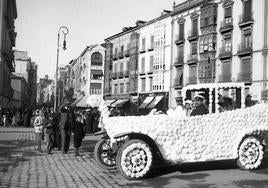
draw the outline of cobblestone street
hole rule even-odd
[[[151,178],[138,181],[129,181],[123,178],[120,174],[115,171],[107,171],[98,167],[93,157],[93,148],[99,137],[89,136],[86,137],[82,146],[81,156],[74,158],[74,149],[72,145],[68,154],[63,154],[57,150],[53,151],[53,154],[49,155],[45,153],[38,153],[34,144],[34,133],[25,131],[18,132],[6,131],[0,131],[0,188],[9,187],[62,187],[144,187],[174,187],[191,188],[208,187],[212,188],[217,187],[227,187],[232,188],[237,187],[248,188],[255,187],[264,188],[268,187],[268,168],[267,157],[263,168],[252,172],[239,170],[233,162],[221,162],[190,164],[179,167],[165,167],[155,171]],[[45,151],[44,143],[43,145],[43,151]]]

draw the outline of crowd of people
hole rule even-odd
[[[59,111],[54,113],[53,109],[46,109],[46,108],[35,111],[33,121],[33,125],[35,129],[37,146],[37,150],[42,153],[41,144],[44,139],[46,143],[46,150],[49,155],[53,149],[61,150],[63,154],[68,153],[70,145],[72,132],[73,134],[73,143],[75,150],[75,156],[79,156],[79,148],[81,147],[82,141],[86,133],[89,134],[95,133],[99,130],[98,125],[100,114],[97,108],[89,108],[85,110],[78,110],[72,107],[68,104],[64,104],[59,107]]]
[[[20,109],[19,109],[1,108],[1,105],[0,108],[0,126],[7,127],[16,127],[20,126],[29,127],[32,115],[32,111],[30,109],[26,108],[24,110]]]

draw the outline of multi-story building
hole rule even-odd
[[[69,62],[70,68],[71,66],[70,71],[70,78],[69,83],[70,81],[70,87],[73,88],[74,92],[74,98],[78,98],[80,96],[85,94],[82,93],[81,86],[81,72],[80,59],[78,58],[76,59],[74,59]]]
[[[253,99],[261,99],[262,96],[267,96],[267,56],[268,28],[267,24],[268,10],[268,2],[264,0],[257,1],[249,0],[236,1],[230,0],[189,0],[173,6],[172,21],[173,30],[172,37],[172,59],[173,69],[171,75],[173,83],[170,93],[170,107],[175,107],[180,98],[180,91],[183,86],[191,84],[218,82],[245,82],[249,87],[245,90],[248,94],[252,95]]]
[[[164,10],[161,14],[161,16],[145,23],[139,29],[140,38],[139,47],[139,55],[138,68],[139,72],[138,81],[138,90],[140,102],[139,110],[142,111],[145,109],[148,109],[144,111],[152,110],[150,109],[155,108],[159,110],[166,111],[168,108],[168,101],[170,86],[170,70],[171,48],[171,19],[170,15],[171,11]]]
[[[125,27],[121,32],[110,37],[105,39],[106,45],[106,56],[105,69],[106,67],[104,78],[105,81],[104,86],[104,98],[115,103],[111,104],[115,107],[126,105],[133,105],[132,109],[136,110],[137,104],[132,104],[137,102],[138,87],[138,66],[139,44],[139,34],[137,28],[146,22],[141,21],[137,21],[136,26],[132,27]]]
[[[15,68],[14,61],[13,48],[15,45],[16,35],[14,21],[17,17],[17,12],[16,1],[14,0],[0,0],[0,106],[5,108],[6,107],[11,107],[12,100],[13,96],[13,90],[11,86],[11,80],[12,72],[14,72],[14,66]]]
[[[37,106],[41,107],[45,104],[47,104],[47,102],[54,101],[54,85],[55,85],[52,79],[49,79],[48,75],[47,74],[44,78],[40,78],[37,87]],[[52,104],[51,108],[53,106],[53,102]]]

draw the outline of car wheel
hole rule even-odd
[[[119,171],[126,179],[140,179],[145,177],[151,169],[152,163],[153,158],[152,151],[148,144],[141,140],[135,139],[134,139],[125,143],[119,150],[116,160],[116,164]]]
[[[113,170],[116,169],[116,155],[112,150],[111,146],[110,145],[110,139],[100,139],[96,144],[94,150],[94,157],[97,163],[101,168],[109,170]]]
[[[264,146],[261,144],[260,140],[255,137],[251,136],[249,137],[244,138],[240,145],[238,149],[238,154],[237,165],[242,169],[246,170],[250,170],[257,169],[261,164],[263,159],[264,153]]]

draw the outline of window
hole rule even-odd
[[[247,73],[251,73],[252,68],[251,67],[251,58],[244,58],[246,59],[242,59],[241,66],[241,72],[242,74]]]
[[[222,64],[222,73],[223,77],[228,76],[232,75],[231,74],[231,61],[223,61]]]
[[[224,17],[227,18],[231,18],[232,16],[232,7],[229,7],[225,8],[225,13]]]
[[[116,49],[115,47],[115,55],[117,55],[118,51],[117,47]]]
[[[184,46],[182,45],[178,47],[178,55],[179,57],[183,57],[184,55]]]
[[[141,73],[145,73],[145,57],[142,57],[141,66]]]
[[[149,72],[152,72],[153,70],[153,61],[154,57],[152,56],[150,56],[150,63]]]
[[[226,52],[230,52],[232,49],[232,45],[231,34],[227,34],[229,35],[225,35],[224,38],[224,49]]]
[[[130,67],[130,62],[128,60],[126,63],[126,69],[124,70],[128,71]]]
[[[252,14],[252,1],[250,0],[245,0],[244,3],[244,13],[243,11],[244,15],[243,17],[244,21],[249,21],[253,18],[251,18]]]
[[[124,83],[121,83],[120,86],[120,93],[124,93]]]
[[[146,83],[146,79],[144,78],[141,79],[142,85],[141,91],[144,92],[145,92]]]
[[[121,61],[120,66],[120,72],[123,72],[123,63]]]
[[[96,52],[92,54],[91,59],[91,65],[96,66],[102,66],[102,57],[101,53],[97,52]]]
[[[196,55],[197,53],[197,42],[192,42],[191,45],[191,55]]]
[[[154,36],[151,36],[150,39],[150,48],[153,48],[154,42]]]
[[[203,39],[204,38],[200,39],[200,42],[199,47],[200,53],[203,53],[204,51],[204,46]]]
[[[126,83],[126,93],[129,93],[129,83]]]
[[[152,91],[153,87],[153,78],[151,77],[149,77],[149,90]]]
[[[124,46],[122,44],[121,49],[121,54],[125,53],[124,52]]]
[[[198,33],[198,19],[194,19],[193,21],[192,19],[192,33],[190,33],[194,36],[196,36]]]
[[[252,46],[252,41],[251,30],[249,29],[245,30],[243,32],[243,40],[242,38],[243,43],[243,47],[247,48]]]
[[[142,50],[145,50],[146,40],[144,37],[142,40]]]
[[[179,26],[179,40],[183,40],[184,38],[184,23],[180,23]]]
[[[118,91],[118,85],[116,84],[114,84],[114,94],[116,95]]]
[[[114,69],[114,73],[117,73],[117,64],[115,64]]]

